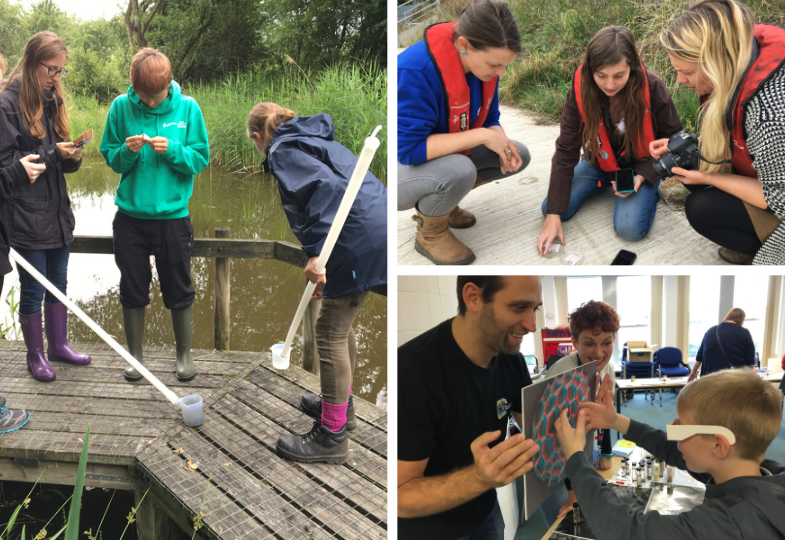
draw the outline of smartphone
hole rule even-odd
[[[74,146],[78,148],[91,141],[93,137],[93,132],[92,128],[82,134],[74,140]]]
[[[614,259],[611,265],[632,265],[635,260],[637,256],[635,253],[625,250],[620,250],[616,257]]]
[[[634,171],[631,169],[621,169],[616,171],[615,179],[616,185],[616,192],[621,193],[627,193],[634,192]]]

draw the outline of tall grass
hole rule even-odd
[[[386,70],[373,64],[344,64],[312,74],[302,72],[298,66],[289,66],[275,78],[255,73],[238,74],[226,77],[223,81],[185,88],[183,92],[194,97],[199,104],[205,119],[210,143],[211,161],[236,169],[258,165],[262,159],[246,136],[246,118],[255,104],[265,101],[274,101],[305,116],[323,112],[331,116],[335,125],[335,139],[358,155],[362,149],[364,140],[378,124],[386,128],[386,111],[387,89]],[[86,152],[97,154],[109,106],[100,104],[90,96],[73,95],[70,100],[69,117],[72,134],[76,136],[92,126],[96,138],[86,147]],[[381,145],[371,165],[372,172],[386,185],[387,130],[383,129],[378,135]]]
[[[659,32],[668,27],[672,19],[688,7],[690,0],[664,0],[656,2],[642,2],[634,0],[516,0],[509,3],[518,22],[522,37],[523,53],[520,60],[510,66],[500,85],[500,99],[505,103],[533,110],[554,120],[559,119],[572,78],[588,43],[596,32],[605,26],[620,25],[628,27],[634,33],[644,64],[663,79],[672,95],[678,112],[686,129],[697,132],[697,99],[692,91],[677,84],[675,73],[658,40]],[[759,22],[785,23],[785,0],[747,0],[748,5],[755,11]]]

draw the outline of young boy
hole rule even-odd
[[[576,430],[570,426],[565,410],[554,424],[566,461],[566,471],[583,512],[599,540],[638,539],[772,539],[785,537],[785,467],[764,457],[769,445],[779,433],[782,416],[783,397],[775,386],[763,380],[752,370],[725,370],[701,378],[685,387],[677,399],[678,419],[664,432],[617,414],[609,392],[600,404],[584,403],[576,421]],[[668,464],[689,471],[694,478],[706,484],[705,503],[681,515],[661,515],[655,511],[645,514],[633,511],[619,501],[604,479],[597,474],[583,452],[586,431],[593,428],[614,429]]]

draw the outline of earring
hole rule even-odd
[[[467,56],[467,51],[463,50],[461,51],[461,55],[465,56],[466,54]]]

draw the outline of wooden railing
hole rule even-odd
[[[275,259],[304,269],[308,259],[307,254],[297,245],[283,241],[231,239],[230,227],[215,227],[216,238],[194,238],[192,257],[216,258],[215,297],[215,321],[214,326],[215,348],[219,350],[230,350],[230,325],[231,315],[230,308],[231,258]],[[302,328],[304,340],[303,367],[312,373],[319,374],[319,362],[315,337],[315,322],[318,317],[321,301],[311,301],[303,319]],[[76,236],[71,248],[71,253],[114,254],[112,236]]]

